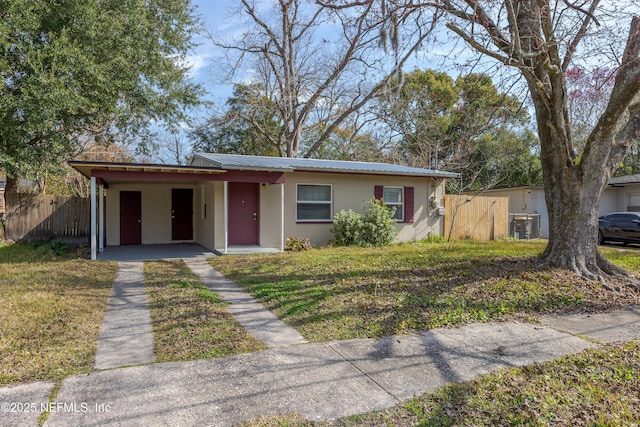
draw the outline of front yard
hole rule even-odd
[[[297,253],[211,258],[211,264],[242,286],[312,342],[407,333],[438,327],[502,319],[535,320],[540,313],[600,311],[640,304],[639,292],[623,286],[619,294],[571,274],[543,266],[537,255],[544,249],[544,242],[479,242],[463,241],[447,243],[412,243],[380,248],[323,248]],[[496,372],[470,382],[443,387],[437,393],[423,395],[389,409],[326,423],[313,424],[294,415],[257,420],[249,426],[303,426],[515,425],[604,425],[633,425],[640,417],[640,339],[632,342],[611,344],[550,362]],[[41,380],[58,381],[72,374],[91,371],[97,345],[97,337],[117,267],[115,263],[87,261],[85,251],[63,250],[53,245],[0,244],[0,386]],[[155,350],[158,361],[186,360],[223,356],[262,349],[263,345],[238,326],[216,294],[208,291],[182,261],[145,262],[145,275],[154,329]],[[604,254],[614,262],[640,275],[640,249],[603,247]]]
[[[303,252],[236,257],[230,256],[210,259],[214,267],[238,283],[308,339],[316,342],[409,333],[439,327],[501,319],[535,319],[538,314],[560,312],[603,311],[640,303],[640,294],[624,287],[621,293],[615,293],[598,284],[586,281],[573,274],[544,266],[538,257],[545,245],[544,241],[516,242],[512,241],[494,242],[459,241],[447,243],[412,243],[380,248],[361,248],[347,247],[314,249]],[[622,252],[613,246],[602,250],[611,260],[636,273],[640,273],[640,250],[627,248]]]
[[[0,335],[0,385],[42,380],[55,381],[76,373],[88,372],[92,369],[100,326],[117,269],[117,263],[93,262],[86,259],[86,251],[69,250],[53,245],[36,246],[23,244],[10,245],[0,241],[0,323],[2,331]]]

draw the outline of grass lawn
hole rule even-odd
[[[470,382],[448,385],[431,394],[425,394],[389,409],[348,417],[331,422],[312,423],[296,415],[269,417],[251,422],[245,425],[255,427],[286,426],[290,427],[313,426],[319,427],[332,426],[352,427],[375,426],[508,426],[519,425],[534,426],[565,425],[586,426],[636,426],[640,416],[640,352],[640,340],[612,344],[548,362],[522,367],[501,370]]]
[[[0,242],[0,323],[2,331],[0,335],[0,385],[43,380],[55,381],[75,373],[91,371],[93,365],[99,331],[117,267],[115,263],[88,261],[86,250],[68,249],[62,246],[53,244],[35,246],[27,244],[12,244]]]
[[[226,256],[209,260],[214,267],[238,283],[308,339],[316,342],[407,333],[468,322],[479,322],[510,318],[533,319],[540,313],[594,311],[606,310],[640,303],[640,294],[625,287],[620,294],[612,292],[598,284],[586,281],[571,273],[542,265],[538,256],[544,248],[546,241],[512,241],[492,242],[459,241],[455,242],[422,242],[379,248],[323,248],[300,252],[236,257]],[[640,273],[640,249],[605,247],[603,251],[611,260],[636,273]]]
[[[216,294],[208,290],[182,260],[145,262],[145,277],[154,333],[154,349],[157,362],[189,360],[224,356],[259,350],[265,348],[263,344],[245,331],[227,310],[226,305]]]

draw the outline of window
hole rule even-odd
[[[304,184],[297,184],[297,205],[296,220],[300,222],[328,222],[332,221],[332,185]]]
[[[395,208],[395,212],[393,218],[399,222],[404,222],[404,187],[388,187],[384,186],[383,189],[383,200],[384,204],[391,208]]]
[[[408,223],[414,223],[414,187],[387,186],[377,185],[374,188],[374,197],[377,199],[382,199],[386,206],[397,208],[393,217],[399,222]]]
[[[640,212],[640,195],[632,194],[633,195],[628,195],[627,200],[627,211],[632,212]]]

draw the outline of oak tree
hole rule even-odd
[[[142,142],[153,136],[151,125],[175,124],[188,119],[186,107],[198,105],[202,89],[189,81],[185,57],[192,44],[190,39],[200,25],[190,0],[139,0],[117,1],[81,0],[0,0],[0,168],[6,172],[10,188],[19,175],[55,168],[68,158],[77,155],[83,141],[90,140],[98,144],[107,145],[121,137]]]

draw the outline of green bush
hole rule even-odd
[[[371,199],[364,208],[364,214],[360,214],[351,210],[347,211],[342,211],[334,215],[334,225],[331,230],[334,235],[334,239],[330,243],[340,246],[356,245],[361,246],[380,246],[390,244],[398,233],[394,226],[396,222],[393,218],[394,210],[384,205],[381,200]]]
[[[362,215],[350,209],[347,211],[342,210],[334,215],[332,231],[334,237],[331,243],[340,246],[359,245],[362,240],[362,234],[364,231],[364,223]]]

